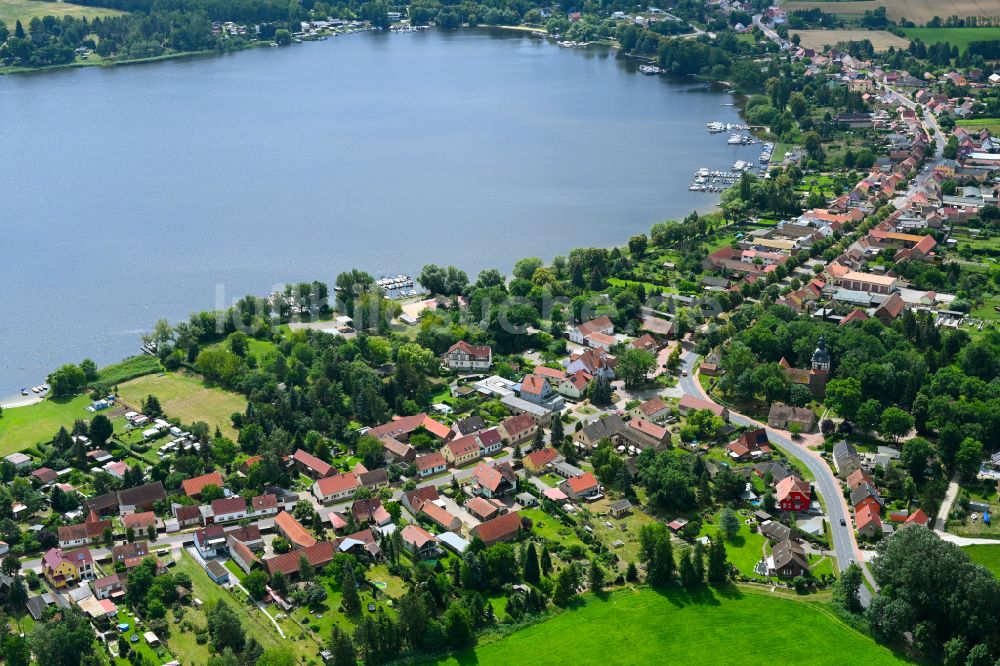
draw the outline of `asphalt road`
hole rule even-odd
[[[850,516],[845,505],[839,481],[825,461],[813,452],[795,443],[783,433],[767,427],[768,439],[788,455],[804,463],[815,479],[815,488],[823,502],[830,527],[838,571],[842,571],[855,561],[859,563],[867,579],[874,587],[874,582],[864,562],[859,559]],[[679,384],[685,394],[702,399],[708,399],[700,384],[695,372],[698,356],[692,352],[685,352],[682,358],[687,375],[680,378]],[[730,412],[730,423],[740,426],[758,426],[763,424],[735,412]],[[860,592],[861,602],[866,607],[871,600],[873,595],[866,586],[862,586]]]

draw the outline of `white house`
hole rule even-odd
[[[444,361],[449,369],[459,371],[478,371],[490,369],[492,363],[492,348],[484,345],[472,345],[464,341],[459,341],[452,345],[443,356]]]

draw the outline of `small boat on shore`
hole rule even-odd
[[[20,391],[21,395],[24,396],[28,396],[29,394],[29,392],[27,388],[26,387],[22,387]]]

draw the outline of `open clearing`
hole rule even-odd
[[[962,17],[973,16],[995,16],[1000,14],[1000,8],[996,0],[861,0],[843,2],[813,1],[783,2],[781,6],[788,11],[817,8],[832,14],[862,14],[867,10],[873,10],[879,6],[884,6],[888,17],[894,20],[904,18],[922,26],[936,16],[943,18],[953,15]]]
[[[956,125],[967,129],[971,131],[976,130],[987,129],[995,136],[1000,130],[1000,118],[992,117],[990,118],[966,119],[957,120]]]
[[[876,51],[886,51],[891,45],[897,48],[906,48],[909,44],[909,40],[897,36],[885,31],[861,30],[796,30],[790,31],[790,35],[798,34],[801,39],[800,46],[816,49],[822,49],[826,46],[832,46],[839,42],[846,41],[860,41],[866,39],[871,42]]]
[[[675,664],[779,664],[806,663],[810,665],[860,663],[870,666],[910,663],[839,621],[820,604],[744,588],[732,588],[722,591],[704,590],[690,594],[677,588],[665,593],[641,587],[633,591],[619,591],[599,597],[587,595],[585,604],[551,619],[440,663],[489,665],[530,664],[670,663]]]
[[[4,409],[0,419],[0,457],[50,440],[56,435],[60,427],[72,428],[75,419],[88,419],[93,415],[84,408],[92,403],[88,395],[81,395],[70,398],[59,398],[47,399],[32,405]]]
[[[1000,577],[1000,544],[996,545],[980,545],[966,546],[962,548],[970,557],[972,561],[985,567],[991,570],[996,576]]]
[[[903,31],[909,39],[919,39],[926,44],[934,44],[940,42],[945,42],[958,47],[961,52],[965,51],[971,42],[996,40],[1000,39],[1000,27],[978,27],[974,28],[907,28]],[[1000,12],[1000,2],[995,10]]]
[[[13,31],[16,20],[20,20],[26,29],[29,21],[34,17],[42,17],[49,15],[58,17],[69,16],[92,19],[96,17],[115,16],[125,13],[117,10],[94,7],[90,7],[63,2],[50,2],[38,0],[0,0],[0,19]]]
[[[217,425],[224,435],[235,440],[237,433],[231,424],[230,415],[234,412],[243,412],[247,405],[245,398],[237,394],[216,388],[208,387],[195,377],[171,373],[160,375],[148,375],[134,379],[119,385],[119,394],[123,401],[137,408],[148,395],[155,395],[160,402],[161,406],[168,417],[177,418],[187,424],[197,421],[205,421],[213,431]]]

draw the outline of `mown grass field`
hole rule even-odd
[[[827,45],[832,46],[839,42],[846,41],[859,41],[867,39],[871,42],[876,51],[886,50],[891,46],[898,48],[906,48],[909,44],[909,40],[897,36],[885,31],[865,30],[790,30],[790,34],[798,34],[801,39],[800,46],[816,49],[822,49]]]
[[[26,29],[31,18],[49,15],[58,17],[69,16],[92,19],[96,17],[115,16],[125,13],[116,10],[94,7],[88,7],[65,2],[51,2],[36,0],[0,0],[0,19],[13,31],[16,20],[20,20]]]
[[[725,542],[727,558],[743,575],[754,576],[754,566],[759,562],[763,555],[766,538],[753,531],[752,527],[744,523],[748,516],[738,513],[737,515],[741,522],[739,532],[733,540]],[[715,537],[720,533],[718,522],[719,514],[715,514],[712,523],[704,523],[700,535]]]
[[[976,41],[987,41],[1000,39],[1000,28],[994,27],[978,27],[974,28],[907,28],[903,31],[909,39],[919,39],[926,44],[934,44],[940,42],[945,42],[958,47],[961,52],[965,51],[970,43]],[[1000,11],[1000,6],[994,5],[994,11]]]
[[[995,0],[859,0],[840,2],[825,0],[781,2],[781,6],[788,11],[818,8],[829,14],[860,15],[867,10],[873,10],[880,6],[884,6],[888,17],[894,21],[904,18],[918,25],[923,25],[935,16],[946,17],[953,15],[962,17],[971,16],[995,16],[998,12]]]
[[[870,666],[910,663],[839,621],[822,603],[783,597],[745,588],[735,588],[721,592],[708,589],[691,594],[678,589],[666,593],[640,588],[595,597],[588,595],[586,603],[549,620],[438,663],[491,665],[524,664],[542,665],[551,664],[783,664],[837,665],[860,662]]]
[[[989,569],[998,577],[1000,577],[1000,542],[996,545],[981,545],[965,546],[961,548],[971,557],[972,561]]]
[[[71,428],[75,419],[89,419],[93,414],[84,410],[92,402],[88,395],[80,395],[70,398],[52,398],[33,405],[4,409],[0,419],[0,456],[4,456],[40,443],[50,441],[62,426]]]
[[[168,417],[181,419],[184,423],[204,420],[213,430],[217,425],[225,436],[235,439],[237,434],[231,423],[230,414],[245,411],[247,403],[245,398],[237,394],[217,388],[205,386],[200,380],[192,376],[173,373],[165,373],[161,375],[148,375],[134,379],[119,385],[119,394],[123,401],[138,408],[148,395],[155,395]]]

